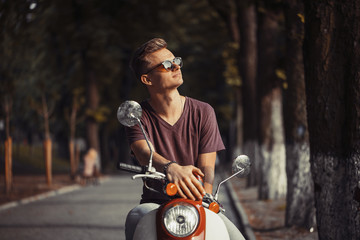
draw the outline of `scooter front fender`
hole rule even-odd
[[[224,222],[219,215],[210,210],[209,210],[205,208],[206,220],[206,230],[205,239],[208,240],[220,240],[218,239],[225,240],[230,240],[229,235],[226,227]]]

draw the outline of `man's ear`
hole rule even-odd
[[[148,85],[152,85],[152,84],[151,80],[147,74],[142,74],[144,75],[141,75],[140,79],[143,84]]]

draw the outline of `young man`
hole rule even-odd
[[[157,170],[166,174],[170,182],[175,183],[181,197],[194,200],[199,199],[207,193],[212,194],[213,187],[216,152],[225,149],[219,131],[214,110],[209,104],[187,97],[181,96],[177,88],[183,84],[183,80],[181,71],[182,59],[174,56],[172,52],[167,49],[167,44],[163,39],[155,38],[140,46],[135,52],[130,65],[136,76],[147,88],[150,98],[141,103],[143,111],[141,121],[152,145],[154,151],[153,158],[153,165]],[[157,207],[166,200],[161,194],[157,194],[144,187],[141,204],[129,213],[126,222],[126,238],[131,240],[137,223],[143,215]],[[148,165],[150,151],[139,126],[135,126],[126,129],[127,135],[132,152],[141,165]],[[236,239],[243,239],[241,234],[227,218],[223,216],[224,221],[230,231],[234,232],[234,227],[236,230]],[[155,181],[148,180],[147,185],[152,188],[161,190]],[[202,176],[204,180],[204,186],[197,180],[194,174]]]

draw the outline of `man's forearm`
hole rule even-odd
[[[204,180],[204,188],[206,192],[211,194],[213,189],[213,184],[215,176],[215,166],[216,156],[216,152],[212,152],[210,153],[200,154],[199,157],[198,162],[198,166],[204,174],[205,175]]]
[[[202,169],[200,168],[204,174],[205,175],[204,180],[204,188],[206,192],[211,194],[213,189],[213,185],[215,176],[215,173],[214,168],[210,167],[205,167]]]
[[[149,149],[145,140],[141,140],[137,142],[136,142],[131,145],[131,148],[134,153],[136,158],[138,161],[140,165],[145,166],[149,164],[150,153],[150,149]],[[153,152],[153,167],[155,167],[157,171],[162,172],[163,170],[164,165],[171,161],[163,157],[159,154],[155,152]]]
[[[205,176],[202,171],[194,166],[193,165],[183,166],[176,164],[171,164],[167,169],[167,176],[169,181],[175,183],[178,189],[178,193],[181,197],[193,199],[201,199],[205,192],[204,188],[201,185],[196,179],[194,175],[196,173],[203,177]],[[144,166],[149,164],[150,151],[146,144],[145,140],[140,140],[135,142],[130,146],[140,164]],[[165,165],[171,161],[163,157],[154,151],[153,156],[153,165],[158,172],[163,172]]]

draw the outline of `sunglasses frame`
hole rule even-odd
[[[177,65],[181,68],[183,66],[183,62],[181,57],[175,57],[172,61],[168,60],[166,60],[152,68],[145,73],[146,74],[150,73],[152,71],[157,68],[161,66],[167,71],[171,71],[174,67],[174,65]],[[169,63],[171,64],[169,68],[168,68],[164,65],[166,64]],[[180,60],[180,64],[176,64],[175,61],[176,60],[180,59],[178,60]]]

